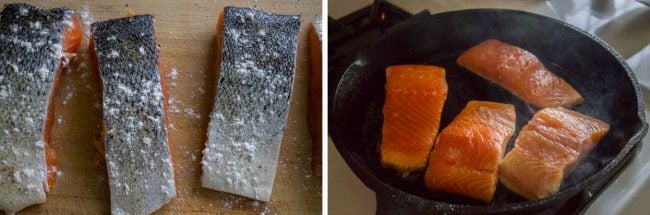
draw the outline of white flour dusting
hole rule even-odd
[[[70,99],[73,97],[74,93],[74,92],[69,86],[67,87],[68,91],[64,98],[63,103],[65,105],[69,103],[70,103]]]
[[[181,105],[175,98],[176,97],[170,97],[168,100],[168,112],[172,114],[175,113],[180,113],[180,108],[176,105]]]
[[[116,58],[120,56],[119,52],[115,51],[116,50],[111,50],[107,55],[108,58]]]
[[[168,111],[167,111],[170,115],[177,114],[182,114],[189,118],[196,119],[200,119],[202,118],[200,114],[196,109],[196,108],[191,106],[175,97],[170,96],[167,103]],[[176,86],[176,82],[178,77],[178,69],[173,66],[167,74],[168,84],[172,87]],[[198,92],[202,95],[206,91],[199,87]],[[194,99],[196,95],[192,94],[190,98]],[[175,128],[170,123],[170,128]]]
[[[201,119],[201,116],[192,108],[185,108],[184,111],[186,115],[192,118],[197,119]]]
[[[170,80],[169,82],[171,86],[175,86],[177,84],[175,83],[178,73],[176,68],[172,68],[169,73],[168,75],[168,79]]]
[[[5,119],[0,127],[11,128],[5,129],[1,139],[4,144],[0,144],[0,183],[3,187],[0,191],[0,200],[4,210],[14,210],[16,205],[6,208],[5,200],[15,201],[9,205],[16,203],[21,204],[41,203],[44,199],[44,192],[48,192],[47,179],[48,168],[45,164],[45,143],[43,139],[43,125],[46,124],[48,106],[51,99],[50,95],[54,94],[49,87],[54,84],[59,65],[65,65],[66,61],[61,62],[62,57],[73,57],[71,53],[63,53],[62,28],[68,27],[69,18],[73,11],[58,11],[65,14],[60,17],[51,17],[49,12],[32,10],[30,6],[6,5],[5,10],[18,7],[18,14],[25,17],[5,17],[8,23],[13,23],[10,19],[15,18],[17,24],[9,25],[7,30],[0,34],[0,41],[3,45],[2,52],[2,66],[3,73],[0,77],[0,98],[5,105],[0,110]],[[63,121],[60,115],[51,120],[59,124]],[[6,122],[11,122],[11,126],[7,126]],[[14,202],[18,199],[26,202]],[[56,168],[49,169],[56,172]],[[12,167],[10,169],[1,167]]]

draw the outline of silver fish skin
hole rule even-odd
[[[66,8],[43,9],[26,4],[6,4],[0,15],[0,209],[11,215],[29,206],[45,202],[48,189],[47,178],[47,168],[45,152],[45,125],[54,89],[55,78],[64,56],[63,43],[64,29],[72,26],[72,19],[74,12]]]
[[[222,56],[214,106],[208,128],[208,140],[203,152],[201,181],[203,187],[235,194],[262,201],[269,201],[275,177],[279,152],[288,114],[295,73],[295,62],[297,46],[297,35],[300,24],[300,16],[284,15],[277,15],[248,8],[226,7],[223,12],[223,38],[218,38],[222,43]]]
[[[105,148],[105,155],[109,179],[111,210],[111,214],[151,214],[169,202],[176,194],[173,167],[169,148],[164,105],[165,101],[161,84],[161,71],[158,62],[158,48],[154,36],[154,17],[150,15],[136,16],[105,21],[92,24],[95,51],[100,75],[103,87],[103,121]]]

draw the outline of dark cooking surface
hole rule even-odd
[[[343,76],[337,88],[330,114],[330,132],[338,149],[356,174],[370,187],[378,193],[378,212],[410,212],[438,210],[444,212],[497,212],[517,210],[534,211],[546,208],[555,208],[555,212],[562,211],[562,204],[582,204],[572,209],[583,207],[618,171],[629,158],[629,154],[647,128],[641,115],[643,110],[636,85],[629,77],[631,73],[620,57],[607,46],[576,29],[558,21],[528,13],[506,10],[468,10],[434,15],[423,19],[383,38],[378,44],[361,53]],[[537,110],[501,88],[457,66],[455,60],[462,51],[488,38],[496,38],[528,50],[540,58],[549,69],[572,84],[585,97],[585,102],[572,109],[597,118],[611,124],[612,128],[606,137],[580,163],[564,180],[560,193],[539,201],[527,201],[500,185],[491,204],[486,206],[477,201],[463,197],[431,192],[424,187],[422,173],[412,175],[404,180],[392,170],[381,167],[377,148],[381,141],[382,109],[384,100],[385,66],[399,64],[431,64],[446,67],[449,92],[441,122],[442,130],[465,105],[469,100],[487,100],[514,104],[517,111],[517,133]],[[587,201],[572,198],[577,193]],[[509,144],[508,151],[517,136],[516,132]]]

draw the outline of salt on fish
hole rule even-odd
[[[262,201],[269,201],[276,172],[277,162],[290,104],[290,96],[293,85],[298,31],[300,24],[300,16],[278,15],[248,8],[226,7],[221,15],[218,28],[220,53],[217,64],[220,71],[215,102],[208,127],[208,140],[203,153],[201,182],[204,187],[243,196]]]
[[[174,174],[168,142],[168,133],[165,104],[167,98],[163,72],[158,63],[158,51],[154,35],[154,17],[150,15],[142,15],[93,23],[92,28],[94,49],[101,79],[103,92],[103,127],[104,151],[109,179],[111,210],[113,214],[151,214],[169,202],[176,194]]]
[[[46,194],[57,175],[55,153],[48,145],[50,132],[54,122],[54,109],[52,98],[57,89],[57,83],[63,71],[61,67],[80,46],[82,32],[79,20],[73,11],[67,8],[44,9],[26,4],[6,4],[0,15],[0,71],[0,126],[3,130],[0,134],[0,209],[11,215],[28,206],[45,202]]]

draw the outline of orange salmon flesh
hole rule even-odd
[[[47,179],[48,187],[51,188],[54,184],[56,180],[58,169],[57,165],[58,161],[57,155],[53,148],[49,144],[51,139],[50,137],[54,120],[54,109],[53,98],[58,90],[60,78],[63,72],[63,61],[59,65],[54,78],[52,94],[49,100],[47,116],[45,123],[44,139],[45,145],[45,153],[47,169]],[[80,47],[83,34],[83,32],[80,21],[77,15],[72,17],[72,27],[65,29],[63,37],[63,45],[64,53],[69,54],[75,54]]]
[[[515,142],[515,146],[505,157],[499,168],[499,180],[506,187],[528,199],[533,200],[544,198],[558,191],[563,179],[575,166],[607,133],[610,125],[597,119],[561,107],[559,108],[546,108],[539,111],[535,114],[528,124],[523,127]]]
[[[412,172],[425,169],[428,156],[435,140],[439,127],[440,118],[448,90],[444,69],[436,66],[416,65],[389,66],[386,71],[386,96],[383,111],[382,141],[380,147],[381,162],[383,166],[395,169],[404,176],[408,176]]]
[[[521,99],[537,107],[543,108],[548,107],[570,107],[583,101],[582,97],[570,84],[547,69],[537,57],[531,53],[523,49],[494,39],[489,39],[473,47],[466,51],[457,59],[457,63],[461,66],[486,79],[504,88]]]
[[[507,144],[515,131],[516,115],[514,105],[482,101],[470,101],[465,107],[444,130],[440,133],[429,159],[429,164],[425,174],[425,184],[428,189],[466,196],[480,200],[487,203],[491,201],[496,189],[498,165],[501,161]]]

